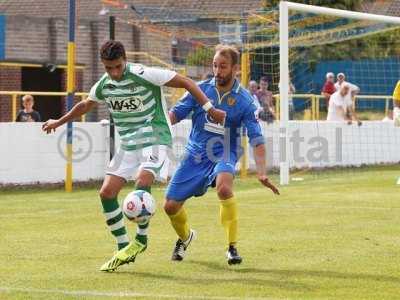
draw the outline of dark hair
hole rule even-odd
[[[266,76],[261,76],[260,79],[260,81],[263,81],[269,83],[268,77]]]
[[[118,41],[110,40],[106,41],[101,47],[100,51],[100,55],[101,59],[106,60],[113,60],[121,58],[126,59],[126,55],[124,47],[122,43]]]
[[[216,53],[222,54],[221,55],[226,57],[230,57],[233,66],[239,64],[240,55],[239,51],[233,46],[220,44],[215,47]]]

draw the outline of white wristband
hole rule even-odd
[[[208,112],[212,107],[213,109],[213,106],[211,102],[209,101],[207,101],[202,107],[204,111]]]

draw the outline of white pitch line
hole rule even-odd
[[[211,300],[240,300],[244,299],[249,300],[289,300],[289,298],[275,298],[253,297],[237,297],[215,296],[198,296],[194,295],[190,296],[180,295],[154,294],[141,293],[131,292],[114,292],[83,290],[70,290],[48,289],[22,288],[4,287],[0,287],[0,292],[15,292],[43,294],[58,294],[76,296],[84,296],[95,297],[97,296],[114,298],[112,297],[139,297],[155,299],[157,298],[174,299],[188,299]]]

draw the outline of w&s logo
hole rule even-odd
[[[111,97],[106,99],[109,107],[112,111],[127,112],[134,112],[141,111],[143,108],[143,104],[140,98],[134,97],[129,97],[121,98],[115,97]]]

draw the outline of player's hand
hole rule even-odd
[[[362,123],[359,119],[357,122],[358,127],[359,126],[363,125],[362,124]]]
[[[224,125],[226,114],[226,112],[222,110],[214,108],[209,109],[207,113],[214,121],[222,125]]]
[[[258,177],[258,179],[262,185],[263,184],[266,187],[270,189],[271,189],[274,194],[280,195],[280,193],[278,189],[269,179],[266,175],[262,175]]]
[[[352,125],[352,120],[348,120],[347,123],[348,125]]]
[[[42,130],[46,132],[48,134],[52,132],[52,131],[55,132],[56,128],[59,127],[59,120],[49,119],[42,125]]]

